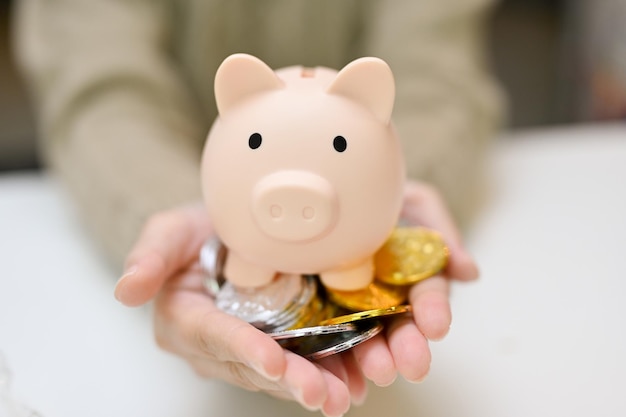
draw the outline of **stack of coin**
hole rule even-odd
[[[445,267],[448,259],[448,250],[439,234],[424,228],[396,228],[383,246],[375,255],[375,279],[366,289],[355,291],[338,291],[323,287],[316,275],[280,275],[270,284],[261,288],[245,289],[233,286],[222,275],[226,249],[216,237],[206,242],[200,254],[200,262],[206,273],[205,287],[220,309],[245,321],[266,332],[284,347],[310,359],[317,359],[344,351],[373,337],[381,331],[386,321],[398,315],[411,313],[411,306],[406,304],[410,286],[439,272]]]
[[[279,332],[270,333],[270,335],[283,347],[309,359],[314,360],[342,352],[355,346],[373,337],[382,331],[383,327],[382,323],[375,322],[356,324],[355,321],[335,324],[324,324],[312,327],[288,330]]]

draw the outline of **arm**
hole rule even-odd
[[[383,0],[376,2],[367,17],[369,30],[365,43],[365,52],[385,59],[394,70],[397,86],[397,95],[394,119],[404,146],[409,177],[429,182],[441,191],[455,218],[462,223],[466,221],[478,191],[481,167],[487,147],[501,121],[503,114],[503,98],[484,66],[484,22],[491,0],[455,0],[444,2]]]
[[[110,258],[119,266],[145,219],[154,211],[199,198],[198,147],[205,128],[197,111],[197,107],[177,71],[169,50],[168,2],[147,1],[71,0],[53,2],[34,0],[25,0],[17,4],[17,48],[20,60],[32,87],[39,116],[44,156],[54,172],[62,178],[77,202],[87,225],[104,246]]]

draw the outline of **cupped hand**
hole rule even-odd
[[[349,409],[351,400],[356,403],[362,402],[366,394],[366,382],[352,354],[328,358],[314,363],[281,348],[272,338],[249,324],[218,309],[203,287],[203,275],[197,261],[201,246],[213,232],[204,207],[198,205],[175,209],[157,214],[149,220],[128,258],[126,271],[116,286],[115,293],[118,300],[127,306],[138,306],[154,299],[154,326],[156,340],[160,347],[185,359],[197,373],[205,377],[216,378],[252,391],[263,391],[278,398],[294,400],[309,410],[320,409],[326,416],[340,416]]]
[[[412,316],[394,319],[386,328],[384,333],[353,349],[354,357],[365,376],[379,386],[387,386],[395,380],[398,373],[410,382],[420,382],[427,376],[430,366],[431,356],[428,340],[440,340],[448,333],[452,318],[449,300],[450,280],[470,281],[478,278],[478,269],[473,259],[464,247],[460,234],[440,194],[432,187],[426,184],[415,182],[408,182],[405,191],[402,218],[410,224],[422,226],[438,231],[443,237],[449,249],[449,263],[442,273],[415,284],[410,290],[409,301],[413,308]]]
[[[155,333],[158,344],[163,348],[185,359],[200,375],[217,378],[249,390],[262,391],[279,398],[295,400],[308,410],[321,409],[324,414],[331,416],[344,414],[352,403],[364,402],[367,389],[364,376],[382,387],[391,384],[399,373],[407,380],[417,382],[425,378],[429,370],[431,357],[428,341],[441,339],[447,334],[451,321],[449,294],[450,279],[468,281],[477,278],[478,270],[472,258],[463,247],[460,235],[440,195],[431,186],[410,181],[406,187],[402,217],[410,223],[431,228],[441,233],[449,248],[449,263],[443,273],[414,285],[409,296],[414,316],[394,320],[381,335],[346,352],[313,363],[283,349],[267,335],[250,325],[219,310],[204,289],[202,283],[203,275],[196,262],[201,246],[213,232],[204,208],[200,205],[175,209],[155,215],[150,220],[128,258],[126,272],[118,283],[115,294],[120,301],[129,306],[137,306],[155,299]]]

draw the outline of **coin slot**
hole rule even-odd
[[[315,76],[315,68],[305,67],[303,67],[301,73],[301,77],[304,78],[314,78]]]

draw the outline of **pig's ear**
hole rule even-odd
[[[225,59],[216,72],[214,88],[218,112],[222,115],[230,110],[230,108],[246,97],[264,91],[282,88],[283,84],[271,68],[258,58],[247,54],[233,54]]]
[[[393,75],[391,70],[387,63],[378,58],[370,57],[360,58],[350,63],[339,72],[334,80],[327,89],[327,93],[345,96],[360,103],[370,110],[379,120],[385,124],[390,123],[395,95],[395,85]]]

